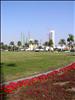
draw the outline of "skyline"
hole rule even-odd
[[[42,42],[47,41],[48,39],[49,31],[54,30],[55,32],[55,40],[56,44],[58,43],[61,38],[62,38],[66,39],[68,36],[68,34],[73,34],[74,36],[75,30],[74,28],[75,24],[75,18],[74,20],[75,12],[75,2],[73,1],[41,1],[2,1],[1,4],[1,39],[4,43],[9,44],[10,41],[15,41],[15,43],[19,40],[21,40],[21,32],[24,33],[26,39],[26,36],[28,39],[28,34],[30,31],[31,37],[31,38],[36,39]]]

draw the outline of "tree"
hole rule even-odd
[[[60,39],[59,44],[62,48],[63,45],[66,45],[66,43],[64,39]]]
[[[47,40],[44,44],[44,46],[48,46],[49,44]]]
[[[0,42],[0,49],[3,49],[4,47],[4,43],[2,42]]]
[[[12,46],[14,46],[14,41],[11,41],[10,44]]]
[[[37,47],[40,49],[42,49],[42,46]]]
[[[29,44],[27,43],[25,43],[25,47],[29,47]]]
[[[13,51],[18,51],[18,46],[17,48],[14,44],[13,49]]]
[[[3,43],[4,42],[0,42],[0,49],[7,50],[8,49],[8,45]]]
[[[70,48],[73,47],[74,40],[74,36],[71,34],[69,34],[67,39],[68,45]]]
[[[0,42],[0,45],[4,45],[4,43],[2,42]]]
[[[31,40],[30,39],[29,44],[33,44],[33,41]]]
[[[18,41],[17,44],[19,48],[22,44],[21,41]]]
[[[6,43],[4,46],[4,50],[7,50],[8,49],[8,45]]]
[[[51,47],[53,47],[53,43],[52,39],[50,39],[48,45]]]
[[[10,44],[12,52],[13,50],[14,52],[14,41],[11,41]]]
[[[38,40],[34,40],[34,44],[37,44],[38,46]]]
[[[11,46],[8,46],[8,51],[11,51]]]

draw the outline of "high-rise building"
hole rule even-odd
[[[52,40],[53,42],[53,46],[55,49],[55,31],[53,30],[52,29],[49,33],[49,40]]]

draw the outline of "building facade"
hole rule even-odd
[[[53,48],[55,48],[55,31],[53,30],[52,29],[49,33],[49,40],[52,40],[53,42]]]

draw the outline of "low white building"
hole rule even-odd
[[[29,50],[31,51],[37,48],[38,46],[38,44],[35,44],[33,39],[30,39],[29,42],[32,41],[32,43],[29,43]]]
[[[34,50],[34,45],[33,44],[29,44],[29,47],[31,51]]]
[[[46,51],[49,51],[50,49],[49,45],[48,47],[47,45],[45,48]]]
[[[62,46],[58,45],[57,48],[63,50],[67,47],[64,45]]]

